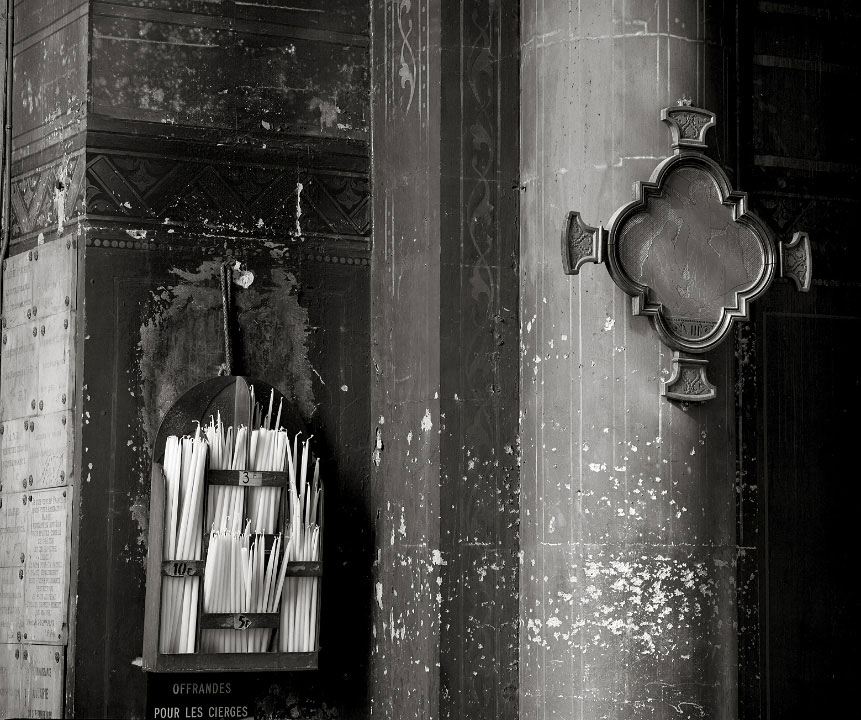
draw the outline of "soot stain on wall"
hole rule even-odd
[[[150,461],[159,425],[166,412],[181,395],[206,378],[217,376],[224,359],[223,313],[218,260],[206,260],[191,268],[172,267],[166,282],[152,290],[141,312],[140,337],[137,348],[136,365],[129,373],[130,393],[139,398],[136,436],[141,444],[137,449],[138,492],[131,500],[130,513],[139,530],[137,560],[145,564],[150,478]],[[310,324],[307,310],[299,302],[299,284],[293,272],[277,268],[256,268],[256,281],[247,290],[234,286],[233,336],[234,356],[233,373],[260,377],[273,385],[294,402],[302,418],[309,419],[316,411],[307,339]]]

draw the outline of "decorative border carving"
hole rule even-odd
[[[199,226],[208,232],[224,230],[237,235],[341,238],[367,241],[370,235],[369,182],[367,174],[312,168],[296,168],[210,163],[136,154],[116,154],[98,153],[87,162],[87,214],[89,218],[153,219],[167,224],[179,223],[187,227]]]
[[[84,151],[82,150],[73,154],[12,178],[10,191],[11,197],[11,234],[13,238],[36,234],[40,232],[47,233],[57,227],[62,233],[62,225],[72,222],[83,212]],[[58,217],[61,208],[63,217]]]
[[[798,291],[803,292],[809,292],[812,282],[812,256],[809,235],[805,232],[796,232],[789,243],[779,242],[780,277],[792,279]]]
[[[601,226],[593,227],[586,224],[578,211],[569,212],[562,230],[562,245],[563,265],[565,274],[574,275],[578,274],[580,267],[588,262],[599,264],[603,262],[607,236],[606,230]]]
[[[670,400],[675,400],[683,402],[702,402],[714,399],[716,395],[716,387],[710,383],[705,372],[709,361],[704,359],[692,358],[675,351],[672,360],[672,374],[669,380],[661,380],[661,395]]]
[[[413,23],[411,15],[412,5],[411,0],[398,0],[396,22],[401,41],[399,58],[398,75],[402,91],[409,85],[408,94],[403,112],[404,116],[408,114],[412,103],[415,90],[416,74],[416,60],[414,51],[410,42],[409,37],[413,29]],[[406,15],[406,22],[403,21]]]

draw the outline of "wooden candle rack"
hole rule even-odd
[[[289,562],[284,577],[318,577],[316,616],[316,648],[310,652],[223,652],[163,653],[159,651],[162,587],[164,577],[196,577],[203,584],[209,542],[203,542],[202,560],[163,559],[165,509],[165,491],[162,465],[154,460],[152,464],[149,541],[147,569],[146,604],[142,666],[146,672],[212,672],[310,670],[318,668],[322,574],[322,562]],[[289,474],[285,472],[272,472],[237,470],[207,470],[205,476],[203,517],[206,518],[206,502],[209,486],[222,485],[245,487],[278,487],[282,489],[279,526],[283,537],[288,537]],[[198,592],[198,620],[195,632],[195,649],[201,646],[201,631],[218,629],[245,632],[256,629],[279,627],[281,612],[263,613],[204,613],[203,608],[203,591]],[[234,419],[244,420],[248,385],[243,378],[236,378]],[[163,448],[166,435],[163,423],[156,446]],[[266,553],[272,550],[274,535],[265,535]],[[218,382],[208,381],[224,392],[224,378],[218,378]],[[320,498],[320,534],[322,539],[323,497]],[[188,394],[196,392],[199,399],[201,385]],[[205,532],[202,522],[200,532]]]

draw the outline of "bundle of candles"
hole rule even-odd
[[[250,544],[250,520],[243,535],[230,532],[215,532],[211,534],[204,578],[204,611],[212,613],[277,613],[289,560],[289,543],[282,556],[280,552],[281,534],[277,535],[267,561],[265,561],[265,536],[258,534]],[[256,628],[240,632],[232,630],[208,630],[201,634],[201,650],[205,652],[263,652],[269,649],[272,629]]]
[[[194,438],[170,436],[166,441],[164,462],[166,521],[164,525],[163,550],[165,559],[178,560],[200,560],[202,548],[201,526],[203,502],[203,479],[208,445],[197,433]],[[166,577],[162,586],[162,612],[159,644],[161,653],[189,653],[194,651],[199,591],[199,577]]]
[[[273,393],[266,416],[255,402],[251,429],[225,427],[218,416],[192,438],[169,437],[164,451],[165,505],[164,559],[175,560],[201,560],[204,527],[209,528],[209,542],[204,571],[203,613],[281,613],[278,639],[273,642],[272,628],[202,630],[199,649],[204,652],[264,652],[273,648],[286,652],[309,652],[317,648],[318,577],[286,578],[289,563],[320,560],[320,523],[322,488],[319,478],[319,460],[314,463],[313,477],[309,479],[310,437],[300,445],[298,433],[291,444],[286,430],[280,428],[281,406],[272,425]],[[161,653],[194,653],[200,580],[196,577],[163,578],[160,647]],[[235,485],[210,485],[207,497],[207,518],[203,524],[204,470],[208,456],[210,469],[288,472],[287,538],[274,533],[279,526],[281,487],[242,487]]]
[[[288,458],[290,506],[289,540],[287,546],[292,561],[299,562],[318,561],[320,557],[320,531],[319,518],[322,487],[319,480],[319,460],[315,464],[313,478],[310,482],[307,476],[309,454],[308,441],[304,443],[300,462],[297,436],[294,440],[292,454],[288,444]],[[282,605],[279,638],[279,650],[283,652],[310,652],[317,648],[317,599],[319,591],[319,577],[298,577],[288,579],[285,588],[285,600]]]

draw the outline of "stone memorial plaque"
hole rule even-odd
[[[21,717],[25,715],[25,709],[23,700],[24,674],[25,661],[23,659],[23,650],[20,644],[13,644],[1,643],[0,648],[0,718],[8,718]]]
[[[32,430],[30,434],[28,458],[28,477],[33,479],[29,487],[33,489],[41,489],[60,486],[68,483],[72,470],[73,444],[73,432],[72,411],[53,413],[31,419]]]
[[[32,317],[32,301],[33,295],[31,283],[32,265],[26,252],[5,259],[3,263],[3,330],[29,323],[28,311]]]
[[[67,310],[74,307],[77,255],[77,249],[72,245],[72,237],[64,237],[33,249],[32,267],[33,271],[33,303],[37,309],[36,319],[41,318]]]
[[[762,238],[759,226],[726,200],[728,193],[708,161],[685,157],[661,175],[659,186],[646,188],[640,205],[613,228],[614,249],[620,269],[636,288],[646,288],[636,297],[635,310],[651,311],[681,347],[687,348],[705,341],[729,326],[726,318],[744,316],[747,298],[760,294],[766,278],[770,278],[773,255]]]
[[[23,493],[6,494],[2,495],[2,507],[0,507],[0,567],[23,568],[26,551],[27,537],[28,508],[24,501],[27,495]]]
[[[29,472],[29,443],[30,433],[28,420],[26,430],[24,420],[18,419],[0,423],[0,493],[7,493],[24,490],[23,483],[27,481]]]
[[[73,394],[74,356],[73,344],[74,334],[74,314],[69,311],[40,318],[38,338],[38,374],[37,409],[39,413],[51,413],[71,408]]]
[[[25,647],[27,658],[24,666],[23,683],[25,694],[25,716],[29,718],[61,718],[63,709],[64,679],[64,647],[55,645],[33,645]]]
[[[3,329],[0,350],[0,421],[24,418],[35,412],[38,369],[36,355],[38,345],[36,336],[38,331],[36,325],[27,324]]]
[[[657,165],[648,181],[635,184],[635,199],[615,212],[608,222],[607,245],[608,270],[616,283],[632,298],[633,314],[648,316],[663,343],[682,353],[703,353],[716,347],[728,336],[733,322],[749,318],[749,304],[767,290],[774,276],[776,257],[773,239],[766,225],[748,209],[747,195],[733,190],[726,174],[718,163],[705,155],[707,131],[716,125],[715,113],[685,104],[663,109],[660,119],[671,129],[673,154]],[[682,356],[676,361],[688,369]]]
[[[24,578],[25,572],[19,563],[19,567],[0,567],[0,643],[12,643],[21,641],[22,637],[24,617]]]
[[[69,574],[69,515],[71,487],[36,491],[28,493],[29,519],[24,596],[26,610],[24,620],[24,630],[27,642],[59,644],[67,641],[66,623]]]

